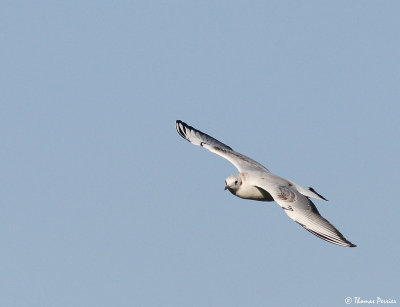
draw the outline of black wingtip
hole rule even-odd
[[[195,145],[204,146],[204,144],[208,144],[208,142],[212,143],[214,147],[218,148],[221,150],[229,150],[233,151],[233,149],[225,144],[219,141],[207,134],[191,126],[180,120],[176,120],[176,129],[177,131],[183,138],[192,143],[192,137],[197,140],[194,143]]]
[[[318,237],[330,243],[345,247],[356,247],[356,245],[347,240],[338,230],[337,233],[337,234],[341,240],[341,241],[338,240],[329,236],[324,235],[315,231],[311,230],[310,229],[303,226],[306,230]]]
[[[176,129],[179,134],[182,138],[187,139],[186,136],[186,127],[184,126],[188,126],[185,123],[180,120],[176,120]]]
[[[180,120],[176,120],[176,126],[178,131],[179,126],[185,126],[186,124]]]
[[[325,197],[315,191],[316,190],[311,187],[307,188],[312,192],[319,196],[321,198],[326,201],[328,201]]]
[[[305,229],[314,235],[330,243],[345,247],[354,247],[358,246],[352,243],[348,240],[335,228],[334,227],[335,234],[339,237],[337,238],[336,238],[330,235],[325,235],[323,234],[308,228],[306,225],[299,222],[296,222],[300,225]]]

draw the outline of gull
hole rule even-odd
[[[285,212],[289,217],[310,232],[320,238],[334,244],[347,247],[356,247],[356,245],[347,240],[330,222],[323,218],[310,198],[327,201],[327,199],[315,191],[312,187],[306,188],[299,185],[290,180],[281,177],[271,173],[267,168],[250,158],[235,151],[230,147],[225,144],[185,123],[180,120],[176,120],[176,126],[177,132],[186,140],[195,145],[200,146],[226,159],[234,165],[238,170],[239,174],[231,175],[226,178],[225,183],[225,190],[229,190],[232,194],[240,198],[261,201],[275,201]]]

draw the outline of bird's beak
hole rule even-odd
[[[229,189],[230,188],[229,185],[226,185],[224,189],[225,190]]]

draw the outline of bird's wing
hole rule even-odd
[[[269,172],[269,170],[259,163],[250,158],[239,153],[235,151],[230,147],[210,136],[194,128],[179,120],[176,120],[176,128],[179,134],[185,139],[195,145],[201,146],[218,155],[226,159],[232,163],[240,172],[254,171],[258,171]]]
[[[321,216],[316,207],[309,198],[301,194],[292,186],[277,185],[272,187],[269,186],[266,190],[271,194],[274,199],[285,211],[288,216],[307,230],[318,237],[334,244],[350,247],[354,247],[356,246],[345,238],[331,223]],[[262,183],[259,188],[263,188]]]

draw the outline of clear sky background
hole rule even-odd
[[[400,5],[397,1],[3,1],[0,10],[1,55],[0,152],[1,213],[0,218],[0,306],[345,306],[345,297],[396,299],[400,303],[399,237],[400,104]],[[178,118],[262,163],[273,172],[305,186],[312,186],[330,202],[314,201],[321,213],[358,247],[351,249],[330,244],[314,236],[289,219],[276,203],[263,203],[240,199],[223,190],[225,177],[237,171],[229,162],[183,140],[174,129]]]

